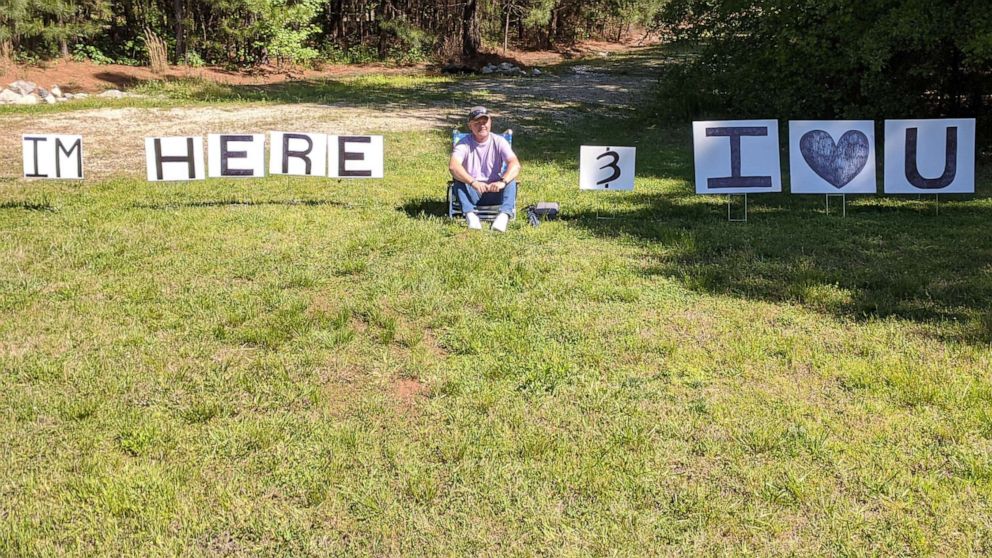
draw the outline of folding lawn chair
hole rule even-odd
[[[476,205],[476,213],[482,221],[492,221],[498,216],[503,194],[499,192],[487,192],[481,196],[480,202]],[[462,216],[461,206],[454,191],[454,180],[448,182],[447,196],[448,202],[448,217],[453,218]],[[452,147],[470,134],[456,129],[452,131]],[[512,129],[508,129],[500,135],[512,145],[513,135]],[[511,220],[516,218],[516,205],[511,215]],[[506,170],[505,162],[501,172]],[[519,193],[519,181],[518,184],[518,195]]]

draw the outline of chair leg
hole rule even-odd
[[[454,202],[453,183],[449,181],[447,191],[448,213],[449,218],[455,218],[456,212],[454,206]]]

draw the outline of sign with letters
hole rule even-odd
[[[327,134],[270,132],[270,160],[269,173],[273,175],[326,176],[327,158]]]
[[[24,134],[22,138],[23,166],[23,177],[34,179],[83,179],[83,156],[82,137],[77,135],[33,134]]]
[[[236,178],[265,177],[265,134],[208,134],[208,160],[209,178]]]
[[[589,146],[580,146],[580,190],[611,190],[630,191],[634,189],[636,147]]]
[[[885,145],[884,190],[886,194],[920,194],[975,193],[975,119],[936,119],[932,120],[885,120]]]
[[[738,194],[782,192],[777,120],[738,120],[734,121],[711,121],[693,122],[696,187],[696,194]]]
[[[384,178],[384,142],[382,136],[355,136],[331,135],[327,137],[328,155],[328,176],[332,178]]]
[[[789,126],[789,151],[791,194],[876,194],[874,121],[790,121]]]
[[[201,180],[205,178],[205,169],[202,137],[194,136],[190,137],[154,137],[145,139],[147,181],[172,181]]]

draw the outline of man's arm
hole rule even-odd
[[[480,193],[484,193],[488,191],[488,185],[481,181],[477,181],[465,170],[459,157],[457,154],[453,154],[449,163],[449,170],[453,178],[470,186],[475,189]]]
[[[501,179],[488,185],[490,191],[499,191],[504,189],[507,184],[515,180],[519,174],[521,167],[520,163],[517,157],[514,155],[506,161],[507,167],[504,173],[502,174]]]

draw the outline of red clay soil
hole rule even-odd
[[[0,88],[18,79],[32,81],[43,87],[58,85],[65,92],[98,92],[110,89],[125,89],[146,81],[166,79],[198,78],[224,84],[241,85],[265,85],[294,80],[330,78],[370,74],[412,74],[423,73],[434,69],[425,65],[401,67],[377,64],[371,65],[326,65],[318,69],[280,68],[265,66],[243,71],[232,71],[217,67],[198,67],[172,66],[165,75],[156,75],[149,68],[119,65],[98,65],[91,62],[81,62],[70,60],[56,60],[37,65],[0,67]],[[567,59],[603,52],[611,53],[626,50],[634,46],[654,43],[653,38],[640,42],[636,36],[617,43],[598,41],[585,41],[563,52],[549,51],[521,51],[509,49],[505,54],[499,49],[459,63],[475,68],[491,63],[506,61],[525,68],[557,64]]]

